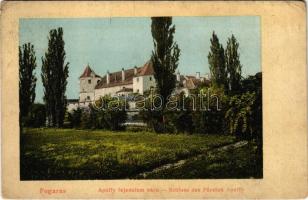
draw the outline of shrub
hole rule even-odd
[[[91,119],[91,112],[90,108],[84,108],[82,111],[80,123],[80,128],[83,129],[88,129],[95,128],[92,125],[93,123]]]
[[[68,112],[67,115],[67,119],[69,123],[69,126],[72,128],[80,128],[81,122],[82,113],[82,109],[80,108],[76,108],[78,109],[74,109],[72,112]]]
[[[36,127],[41,127],[45,126],[46,118],[46,114],[45,105],[43,104],[36,103],[31,106],[30,111],[27,116],[22,118],[22,122],[23,126],[28,127],[33,127],[38,128]]]
[[[87,115],[86,116],[90,121],[87,127],[91,124],[91,128],[102,128],[112,130],[121,130],[125,128],[123,124],[124,124],[127,118],[127,113],[125,109],[127,106],[124,101],[118,98],[114,98],[109,96],[105,96],[95,102],[95,104],[89,106],[89,111]]]
[[[117,98],[113,98],[109,96],[105,96],[98,100],[94,103],[85,108],[79,108],[75,110],[68,114],[68,120],[70,124],[70,127],[74,128],[89,129],[99,129],[116,130],[120,130],[124,129],[124,124],[127,118],[127,114],[125,108],[125,102],[122,100]]]

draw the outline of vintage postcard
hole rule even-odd
[[[306,15],[306,4],[300,1],[275,1],[179,2],[101,2],[93,1],[73,2],[21,1],[17,2],[3,2],[1,6],[1,73],[2,188],[4,198],[156,198],[179,198],[184,199],[205,198],[307,198],[307,122]]]

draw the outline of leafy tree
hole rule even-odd
[[[214,31],[211,40],[210,39],[211,43],[210,51],[208,55],[208,59],[211,76],[212,83],[216,86],[221,87],[227,90],[228,85],[227,78],[227,71],[225,63],[224,49],[222,45],[221,45],[217,36]]]
[[[254,133],[253,129],[254,119],[253,107],[256,100],[256,93],[247,92],[246,93],[239,95],[235,95],[230,98],[229,104],[229,108],[225,114],[225,117],[228,123],[229,131],[231,134],[235,134],[238,138],[251,139],[254,137]]]
[[[35,54],[34,47],[32,44],[28,43],[27,44],[23,44],[21,48],[19,45],[19,93],[20,119],[21,119],[26,116],[27,116],[35,99],[35,95],[36,79],[34,71],[37,65],[36,64],[36,59]]]
[[[164,119],[163,115],[167,99],[170,94],[171,94],[175,87],[176,79],[175,72],[177,68],[180,54],[180,50],[177,44],[174,40],[175,26],[172,26],[172,17],[152,17],[151,31],[152,33],[154,45],[154,49],[152,53],[151,59],[153,66],[154,72],[154,76],[157,83],[157,88],[158,92],[162,98],[162,110],[158,115],[157,122],[162,124],[162,128],[164,125]],[[163,127],[160,132],[164,131]]]
[[[236,93],[240,91],[241,87],[241,68],[242,68],[239,57],[240,57],[240,55],[238,51],[239,45],[239,44],[233,34],[232,34],[231,38],[229,38],[227,42],[227,46],[225,52],[225,60],[229,78],[228,82],[229,88],[229,89],[232,93]]]
[[[48,126],[62,127],[64,119],[66,107],[66,97],[65,95],[67,82],[68,72],[68,67],[69,63],[65,63],[66,54],[64,49],[63,32],[62,28],[57,28],[59,29],[54,29],[49,32],[49,36],[48,49],[46,53],[44,58],[42,58],[42,71],[41,75],[44,88],[44,99],[46,106],[47,118],[48,122]]]

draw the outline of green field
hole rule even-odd
[[[214,135],[157,134],[149,132],[115,132],[98,130],[96,131],[91,131],[68,129],[25,129],[21,135],[21,180],[63,180],[108,179],[143,178],[139,174],[145,172],[149,172],[158,167],[181,160],[188,160],[183,166],[162,170],[157,173],[149,173],[148,178],[243,178],[255,177],[260,177],[260,169],[256,170],[249,170],[256,160],[255,146],[247,145],[238,149],[231,149],[230,152],[220,152],[215,153],[215,149],[231,144],[236,142],[234,137]],[[227,170],[232,167],[233,173]],[[207,152],[213,152],[208,156]],[[196,155],[198,159],[193,159]]]

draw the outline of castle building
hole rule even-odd
[[[144,92],[156,87],[156,82],[154,76],[154,72],[152,64],[149,60],[143,66],[139,67],[135,67],[128,69],[121,68],[122,70],[115,72],[111,72],[107,71],[106,75],[102,77],[98,75],[92,70],[88,64],[85,68],[84,71],[79,78],[80,85],[79,100],[69,99],[68,102],[68,110],[73,110],[80,106],[86,106],[90,103],[98,99],[103,96],[107,95],[116,96],[121,96],[130,95],[136,93],[140,94],[144,94]],[[179,71],[176,74],[176,88],[174,92],[177,93],[184,92],[187,96],[190,90],[195,89],[199,85],[204,82],[209,82],[209,80],[204,77],[201,77],[199,72],[196,73],[196,76],[187,76],[181,75]]]
[[[102,77],[98,75],[91,69],[88,64],[85,69],[81,76],[79,77],[80,83],[79,103],[92,102],[98,99],[102,96],[109,95],[113,96],[118,95],[123,95],[135,93],[143,94],[147,90],[156,85],[154,77],[154,73],[153,68],[151,62],[148,62],[141,67],[136,67],[129,69],[125,70],[124,68],[120,71],[109,73],[111,72],[107,71],[106,75]]]

